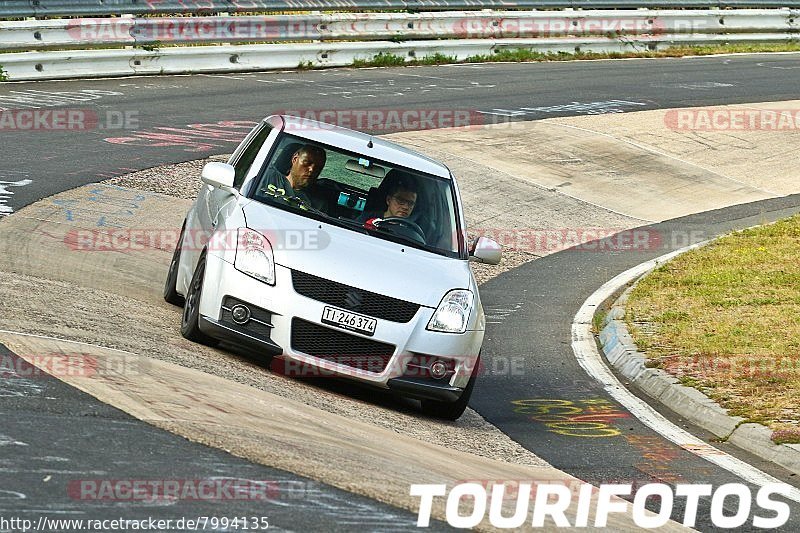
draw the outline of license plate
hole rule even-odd
[[[376,319],[339,309],[325,306],[323,310],[321,321],[326,324],[371,336],[374,334],[377,323]]]

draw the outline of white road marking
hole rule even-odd
[[[703,245],[705,243],[698,243],[664,255],[636,266],[618,275],[603,285],[585,301],[574,318],[572,326],[572,346],[577,361],[588,374],[602,384],[605,391],[647,426],[680,447],[730,472],[741,479],[760,487],[770,484],[782,482],[757,468],[714,447],[675,425],[646,403],[628,391],[606,366],[597,348],[592,330],[592,325],[594,313],[598,306],[620,288],[660,264],[671,259],[679,254]],[[793,487],[786,497],[796,502],[800,502],[800,490]]]
[[[0,95],[0,110],[23,109],[60,106],[97,100],[107,96],[120,96],[125,94],[117,91],[84,89],[68,91],[43,91],[32,89],[28,89],[20,91],[11,90],[6,94]]]
[[[684,83],[655,83],[651,84],[651,87],[660,88],[670,88],[692,90],[707,90],[719,88],[732,87],[735,85],[730,83],[715,82],[707,81],[708,82]]]
[[[206,77],[210,77],[227,79],[240,80],[246,80],[249,78],[237,76],[224,75],[206,74],[201,74],[198,76]]]
[[[4,181],[0,180],[0,218],[9,215],[13,212],[12,208],[5,203],[15,194],[13,191],[9,190],[9,187],[20,187],[30,185],[33,181],[29,179],[24,179],[16,181]]]
[[[482,114],[505,116],[511,117],[534,114],[542,114],[546,115],[552,113],[573,112],[577,114],[585,114],[590,115],[616,113],[623,113],[625,108],[637,106],[646,106],[647,103],[622,100],[611,100],[607,101],[585,102],[572,101],[572,103],[548,106],[532,107],[521,107],[517,109],[508,109],[496,108],[489,111],[477,111]]]
[[[79,341],[77,341],[44,335],[34,334],[11,330],[6,330],[0,329],[0,333],[5,333],[29,337],[51,340],[76,344],[98,348],[126,354],[138,356],[137,354],[123,350],[117,349],[95,344]]]
[[[5,446],[28,446],[28,444],[3,434],[0,434],[0,447]]]
[[[756,66],[761,67],[774,69],[783,70],[789,70],[800,69],[800,66],[790,66],[792,67],[776,66],[768,65],[764,63],[757,63]]]

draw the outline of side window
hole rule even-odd
[[[270,132],[273,128],[268,124],[263,124],[261,128],[252,138],[249,143],[242,151],[237,161],[234,165],[235,173],[234,188],[239,189],[243,183],[249,169]]]

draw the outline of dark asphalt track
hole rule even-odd
[[[800,55],[779,55],[627,61],[464,66],[253,74],[224,77],[202,76],[8,84],[0,84],[0,109],[80,109],[96,112],[100,122],[126,114],[136,121],[133,129],[91,129],[84,131],[0,131],[0,182],[30,179],[30,185],[5,187],[14,195],[0,195],[0,202],[15,209],[54,193],[138,169],[232,151],[245,132],[242,127],[226,130],[230,133],[200,136],[189,124],[215,124],[221,121],[256,121],[267,114],[285,109],[336,110],[382,109],[473,110],[482,121],[531,120],[564,115],[797,99],[800,68]],[[582,300],[613,275],[664,250],[641,253],[564,252],[537,261],[498,278],[481,288],[483,299],[499,320],[490,325],[484,354],[488,369],[501,360],[524,360],[522,375],[488,374],[476,389],[473,407],[516,440],[561,469],[592,482],[645,482],[660,478],[670,482],[736,482],[736,478],[661,439],[633,419],[611,410],[609,425],[623,429],[626,437],[586,438],[557,435],[524,414],[513,412],[511,401],[541,398],[568,401],[580,406],[618,407],[578,368],[570,349],[570,323]],[[30,507],[0,504],[5,511],[25,508],[30,513],[72,507],[62,487],[37,480],[49,457],[64,457],[77,473],[103,471],[109,476],[146,478],[166,472],[199,478],[220,475],[268,479],[297,479],[288,474],[256,466],[155,430],[53,380],[46,383],[46,397],[65,399],[63,411],[50,407],[58,403],[26,394],[0,398],[6,421],[3,437],[27,443],[23,453],[8,445],[1,454],[4,489],[28,494]],[[707,236],[759,222],[762,207],[770,219],[793,211],[800,201],[793,198],[698,215],[662,225],[657,229],[702,229]],[[377,512],[388,512],[384,506],[321,486],[320,490]],[[329,529],[336,519],[315,506],[301,514]],[[165,518],[196,511],[193,503],[160,509]],[[119,507],[98,505],[90,517],[112,516]],[[752,463],[786,481],[786,474],[749,457]],[[790,531],[800,530],[800,509],[794,504]],[[305,529],[290,510],[288,527]],[[397,511],[399,524],[412,524],[410,514]],[[126,137],[124,144],[113,144],[103,139]],[[786,211],[771,208],[784,202]]]
[[[182,76],[77,81],[0,84],[0,109],[75,109],[96,112],[100,126],[113,127],[125,113],[136,121],[127,124],[135,129],[94,129],[89,115],[84,131],[17,131],[0,128],[0,181],[33,180],[29,186],[9,188],[14,193],[7,204],[16,209],[50,194],[137,169],[232,151],[245,132],[240,129],[226,139],[192,137],[185,132],[159,129],[164,127],[184,129],[190,124],[213,124],[219,121],[256,121],[271,113],[286,110],[359,110],[368,109],[467,110],[501,114],[474,114],[474,121],[528,120],[567,115],[736,103],[797,99],[800,80],[800,54],[731,57],[517,64],[494,64],[360,70],[342,69],[320,71],[234,75],[228,77]],[[102,140],[111,137],[135,137],[133,144],[111,144]],[[103,91],[120,94],[102,95],[85,91]],[[53,108],[47,106],[60,101],[63,105]],[[150,142],[138,137],[150,134]]]

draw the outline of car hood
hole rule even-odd
[[[355,287],[429,307],[437,307],[446,292],[453,289],[470,289],[470,272],[468,261],[446,257],[291,213],[253,201],[244,206],[247,226],[264,234],[272,242],[276,264]]]

